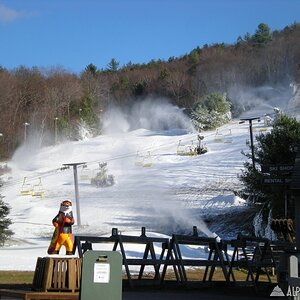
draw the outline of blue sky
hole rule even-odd
[[[259,23],[267,23],[272,30],[280,30],[287,26],[300,21],[300,0],[0,0],[0,65],[10,70],[21,65],[28,67],[38,66],[48,68],[60,66],[69,71],[79,73],[90,63],[95,64],[99,69],[106,68],[111,59],[115,58],[122,66],[129,62],[136,63],[146,63],[153,59],[167,60],[170,56],[178,57],[187,53],[198,46],[201,47],[205,44],[222,43],[235,43],[239,35],[243,36],[248,32],[253,35]]]

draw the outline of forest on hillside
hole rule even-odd
[[[16,148],[32,135],[38,136],[41,144],[46,145],[54,144],[58,138],[65,137],[76,140],[78,123],[82,122],[97,134],[101,132],[100,122],[102,114],[112,105],[124,107],[129,107],[136,102],[146,98],[157,99],[165,99],[189,112],[198,103],[208,95],[215,94],[226,95],[226,99],[230,102],[233,115],[237,115],[252,103],[240,104],[241,94],[237,91],[266,86],[277,87],[287,87],[292,82],[300,82],[300,23],[295,23],[279,31],[271,31],[267,24],[261,23],[253,35],[246,33],[244,37],[238,37],[235,44],[229,45],[222,43],[197,47],[181,57],[170,57],[167,61],[159,60],[154,60],[144,64],[135,64],[129,63],[121,67],[116,58],[112,58],[105,69],[99,69],[91,62],[79,75],[69,72],[62,68],[56,67],[45,69],[35,67],[29,68],[20,66],[10,71],[0,66],[0,106],[2,113],[0,121],[0,159],[10,157]]]

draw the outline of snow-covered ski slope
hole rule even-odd
[[[86,162],[86,168],[78,167],[81,225],[73,227],[74,234],[88,234],[95,235],[110,234],[113,227],[117,227],[121,233],[138,232],[142,226],[154,234],[190,233],[194,225],[205,235],[213,234],[204,221],[208,218],[213,219],[221,214],[248,209],[243,200],[234,196],[233,191],[239,188],[238,176],[241,172],[245,158],[241,151],[249,151],[245,141],[249,138],[249,123],[240,124],[238,119],[216,130],[200,133],[204,136],[203,145],[209,149],[206,154],[195,156],[177,156],[177,146],[180,139],[182,145],[197,144],[197,133],[183,127],[164,130],[140,129],[110,132],[97,137],[79,141],[61,143],[55,146],[39,148],[30,143],[18,149],[8,165],[12,172],[3,177],[5,183],[1,189],[4,200],[11,208],[10,217],[13,223],[10,228],[15,232],[12,240],[0,249],[0,269],[5,270],[15,269],[24,270],[31,270],[35,269],[36,257],[45,256],[53,232],[52,219],[57,214],[61,200],[69,199],[73,201],[73,211],[76,219],[76,210],[73,169],[61,169],[64,164],[71,163]],[[114,175],[115,183],[112,187],[98,188],[90,184],[89,178],[97,172],[99,162],[107,162],[108,173]],[[32,188],[44,192],[44,197],[19,194],[26,189]],[[253,127],[254,135],[266,129],[263,123],[254,122]],[[24,176],[26,179],[23,188]]]

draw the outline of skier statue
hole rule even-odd
[[[59,254],[61,246],[65,246],[67,255],[72,255],[73,248],[72,231],[72,226],[74,223],[74,219],[72,211],[72,203],[70,200],[66,200],[61,203],[59,211],[52,221],[55,228],[48,250],[48,254]]]

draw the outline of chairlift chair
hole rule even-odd
[[[197,152],[197,147],[195,146],[192,140],[191,145],[182,145],[180,140],[177,147],[177,155],[191,156],[199,154]]]
[[[43,198],[45,196],[45,192],[42,184],[41,178],[39,178],[39,183],[35,185],[33,185],[33,189],[31,195],[34,197],[38,197]]]
[[[70,169],[70,166],[64,166],[60,168],[60,171],[64,171],[65,170]]]
[[[135,164],[134,162],[135,166],[142,166],[143,161],[143,157],[140,155],[139,151],[137,151],[135,159]]]
[[[229,133],[227,134],[225,134],[225,138],[224,143],[232,143],[233,142],[233,138],[232,134],[231,129],[229,129]]]
[[[186,151],[186,146],[181,144],[181,140],[179,140],[177,147],[177,155],[185,155]]]
[[[82,169],[80,175],[80,179],[83,180],[90,180],[91,178],[91,171],[87,166],[85,163],[82,167]]]
[[[219,143],[223,143],[224,141],[224,136],[221,132],[220,134],[217,128],[215,135],[214,140],[214,141],[218,143],[219,141]]]
[[[148,155],[146,156],[144,156],[142,163],[142,167],[151,167],[153,163],[152,161],[152,157],[151,156],[150,151],[148,151]]]
[[[33,189],[33,188],[32,184],[26,183],[27,177],[24,177],[23,180],[23,182],[20,193],[23,196],[32,195]]]

